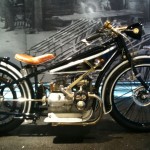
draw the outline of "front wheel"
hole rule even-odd
[[[104,95],[104,99],[112,105],[112,107],[111,116],[121,125],[132,130],[141,131],[150,131],[150,95],[136,78],[128,63],[124,64],[115,71],[110,77],[106,85],[106,89]],[[142,79],[150,86],[150,59],[143,59],[135,61],[135,66],[139,74],[137,75],[141,75]],[[108,92],[110,93],[108,96]]]

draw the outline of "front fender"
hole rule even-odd
[[[103,109],[105,114],[109,113],[112,109],[112,103],[109,99],[107,102],[104,98],[104,96],[107,84],[109,81],[109,80],[114,73],[122,66],[128,64],[128,60],[126,60],[124,61],[118,65],[117,65],[110,71],[108,75],[105,79],[102,86],[101,95],[103,103]],[[137,61],[142,59],[147,60],[145,59],[150,59],[150,56],[144,55],[142,56],[138,56],[133,58],[133,61]]]

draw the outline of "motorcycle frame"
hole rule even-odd
[[[109,67],[119,55],[119,52],[117,46],[113,45],[112,47],[108,48],[107,48],[103,46],[101,47],[97,46],[91,49],[90,51],[100,50],[99,51],[99,52],[93,56],[85,57],[85,58],[74,61],[70,59],[67,60],[62,62],[59,65],[59,63],[52,66],[49,66],[43,69],[38,69],[39,66],[27,65],[23,66],[23,65],[20,61],[21,65],[21,70],[22,70],[27,69],[32,69],[31,73],[29,73],[25,70],[26,72],[24,75],[23,73],[23,77],[8,84],[7,86],[11,86],[12,84],[22,82],[24,80],[31,80],[29,79],[34,78],[35,90],[35,94],[38,88],[39,81],[37,76],[47,71],[49,71],[49,74],[53,75],[62,74],[74,74],[75,72],[78,73],[83,73],[88,72],[91,68],[88,70],[81,71],[77,71],[73,72],[72,70],[67,71],[63,71],[63,69],[69,67],[75,66],[79,64],[80,63],[85,63],[86,59],[88,62],[88,60],[97,59],[95,58],[100,57],[110,52],[112,52],[111,56],[106,62],[104,66],[103,65],[101,69],[95,69],[89,73],[94,72],[101,72],[99,73],[100,75],[98,76],[102,76],[107,72],[107,68],[109,68]],[[1,60],[6,62],[10,59],[8,58],[1,58]],[[112,40],[104,44],[107,44],[105,45],[116,42],[113,40]],[[0,86],[0,88],[4,87],[6,86]],[[37,96],[35,95],[32,97],[34,98]],[[62,70],[62,71],[58,71],[58,70]],[[60,65],[63,64],[62,66]]]
[[[99,73],[98,77],[95,83],[95,86],[96,92],[94,93],[99,95],[99,87],[102,83],[105,77],[105,74],[111,72],[111,65],[114,64],[114,59],[115,61],[117,57],[122,56],[122,59],[120,60],[124,61],[128,60],[129,63],[136,77],[137,73],[138,74],[135,67],[134,68],[133,60],[129,51],[126,45],[125,41],[123,37],[118,35],[117,37],[108,41],[102,45],[100,46],[96,46],[89,51],[92,52],[93,50],[93,55],[89,55],[88,57],[83,57],[81,52],[80,56],[84,58],[78,60],[74,60],[74,57],[68,59],[62,62],[47,67],[43,69],[38,69],[39,66],[35,66],[31,65],[23,66],[21,62],[21,70],[29,67],[29,68],[35,70],[31,73],[23,75],[23,77],[8,84],[7,86],[10,86],[15,83],[19,83],[18,84],[24,80],[25,80],[29,81],[33,76],[34,80],[35,88],[34,96],[32,93],[32,100],[28,100],[35,102],[41,100],[34,99],[38,96],[36,95],[37,91],[39,82],[38,79],[38,75],[47,71],[49,71],[50,74],[66,74],[71,73],[71,74],[76,72],[77,73],[84,73],[87,75],[89,70],[89,73],[97,71]],[[72,72],[72,70],[65,71],[63,70],[71,67],[76,66],[80,63],[86,63],[86,61],[93,60],[99,57],[101,57],[107,53],[111,53],[111,57],[109,57],[105,64],[99,69],[96,68],[100,66],[99,65],[96,67],[90,66],[90,69],[88,70],[78,71]],[[141,83],[146,89],[149,89],[146,84],[141,78],[142,77],[137,77],[138,79]],[[9,58],[1,58],[1,62],[2,61],[8,62]],[[76,85],[80,80],[77,79],[78,80],[73,84]],[[0,86],[0,88],[5,88],[6,84],[5,86]],[[118,62],[118,63],[114,65],[117,65],[121,62]],[[110,46],[108,48],[108,45],[112,45]],[[95,54],[94,52],[96,51],[97,53]],[[32,89],[33,91],[33,86]],[[91,68],[91,72],[90,70]]]

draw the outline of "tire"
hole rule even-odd
[[[8,101],[4,101],[0,102],[0,111],[14,112],[17,113],[27,113],[30,111],[31,103],[32,102],[25,102],[13,101],[12,103],[11,99],[27,98],[31,98],[31,91],[27,81],[23,81],[19,83],[17,83],[17,82],[10,86],[9,83],[18,79],[23,76],[20,73],[18,68],[13,64],[4,62],[0,62],[0,97],[5,100],[10,100]],[[11,115],[4,115],[0,114],[0,133],[6,133],[18,127],[24,120],[22,119],[14,119],[15,116]]]
[[[150,103],[150,98],[142,99],[142,94],[146,94],[146,92],[143,86],[142,87],[140,83],[134,76],[128,63],[125,63],[120,66],[109,78],[105,86],[106,88],[104,94],[104,99],[107,103],[109,102],[112,106],[112,110],[110,114],[119,124],[126,128],[131,130],[144,132],[146,131],[150,131],[150,104],[148,104],[148,102]],[[139,74],[141,74],[142,77],[146,83],[150,86],[150,58],[148,59],[143,59],[137,60],[135,61],[135,65]],[[109,91],[109,96],[108,94]]]

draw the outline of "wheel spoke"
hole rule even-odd
[[[130,104],[130,106],[128,106],[128,109],[126,109],[126,112],[124,112],[124,115],[127,116],[129,114],[131,115],[133,112],[132,110],[134,109],[135,106],[135,103],[133,102]],[[132,111],[132,112],[131,112]],[[130,114],[131,113],[131,114]]]
[[[14,84],[10,86],[7,87],[7,84],[12,82],[14,79],[13,77],[6,72],[1,72],[0,77],[0,83],[1,87],[0,92],[1,96],[3,96],[5,101],[5,99],[7,99],[11,100],[12,99],[17,99],[24,96],[22,88],[20,84]],[[2,111],[11,112],[17,112],[21,111],[22,112],[24,108],[24,106],[23,108],[24,103],[21,103],[12,101],[11,103],[11,101],[7,102],[7,101],[3,103],[4,104],[0,106],[0,110]],[[12,116],[4,115],[0,115],[0,124],[1,126],[4,122],[6,123],[12,120]]]
[[[146,106],[144,104],[144,99],[142,99],[142,93],[145,94],[147,94],[145,89],[141,84],[136,78],[133,74],[131,68],[126,68],[126,69],[119,72],[114,75],[111,80],[112,80],[112,83],[110,85],[111,90],[109,91],[112,91],[112,95],[113,109],[112,114],[114,110],[116,115],[116,113],[117,112],[118,113],[120,117],[124,118],[125,121],[128,122],[126,126],[127,126],[130,124],[132,124],[132,126],[141,126],[141,128],[147,127],[148,125],[150,129],[150,105]],[[147,66],[141,65],[139,66],[136,67],[136,68],[138,72],[141,76],[144,81],[148,84],[150,84],[150,65],[145,65]],[[147,102],[148,98],[145,100],[145,104]]]
[[[133,92],[131,91],[133,90],[129,91],[121,95],[117,96],[116,95],[114,101],[115,99],[115,101],[121,98],[129,93]],[[123,99],[119,100],[122,101],[122,100]],[[119,101],[118,100],[118,102],[119,102]]]

